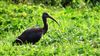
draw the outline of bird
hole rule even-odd
[[[37,42],[41,39],[42,35],[45,35],[48,30],[48,27],[47,18],[53,19],[51,20],[55,21],[59,26],[59,23],[52,17],[47,13],[45,11],[42,15],[42,19],[44,26],[41,28],[32,28],[25,30],[22,34],[17,37],[13,43],[13,46],[15,44],[20,45],[24,44],[29,43],[35,44]]]

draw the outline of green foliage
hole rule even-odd
[[[15,5],[17,4],[12,4],[1,1],[0,2],[0,56],[35,56],[99,56],[100,54],[100,6],[95,6],[97,7],[90,8],[86,6],[84,7],[74,8],[74,9],[70,7],[70,6],[64,9],[59,7],[49,7],[41,5],[31,5],[21,4]],[[40,26],[38,27],[43,27],[43,25],[41,17],[43,12],[47,12],[59,22],[60,26],[59,26],[54,22],[51,21],[53,20],[48,19],[49,29],[47,33],[42,37],[40,41],[35,44],[36,45],[29,44],[18,46],[12,46],[12,43],[16,38],[18,36],[25,30],[29,28],[35,27]]]

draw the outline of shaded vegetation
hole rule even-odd
[[[92,6],[100,5],[100,0],[2,0],[0,1],[5,1],[9,3],[20,4],[20,3],[27,4],[42,4],[46,6],[49,6],[47,5],[52,6],[64,6],[62,7],[71,6],[81,6],[85,4],[88,6],[94,7]]]

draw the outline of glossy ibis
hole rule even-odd
[[[44,35],[47,31],[48,29],[47,18],[49,18],[56,22],[58,25],[58,22],[50,16],[49,17],[48,13],[44,12],[42,16],[42,18],[44,26],[43,28],[33,28],[25,30],[19,37],[18,35],[18,38],[12,43],[14,44],[15,43],[20,45],[23,44],[30,43],[34,44],[39,41],[43,34]]]

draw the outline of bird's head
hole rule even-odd
[[[43,20],[45,17],[45,19],[49,17],[48,13],[44,12],[42,15]]]
[[[48,18],[52,19],[54,21],[59,25],[60,24],[47,13],[45,11],[42,16],[42,17],[44,20]]]

